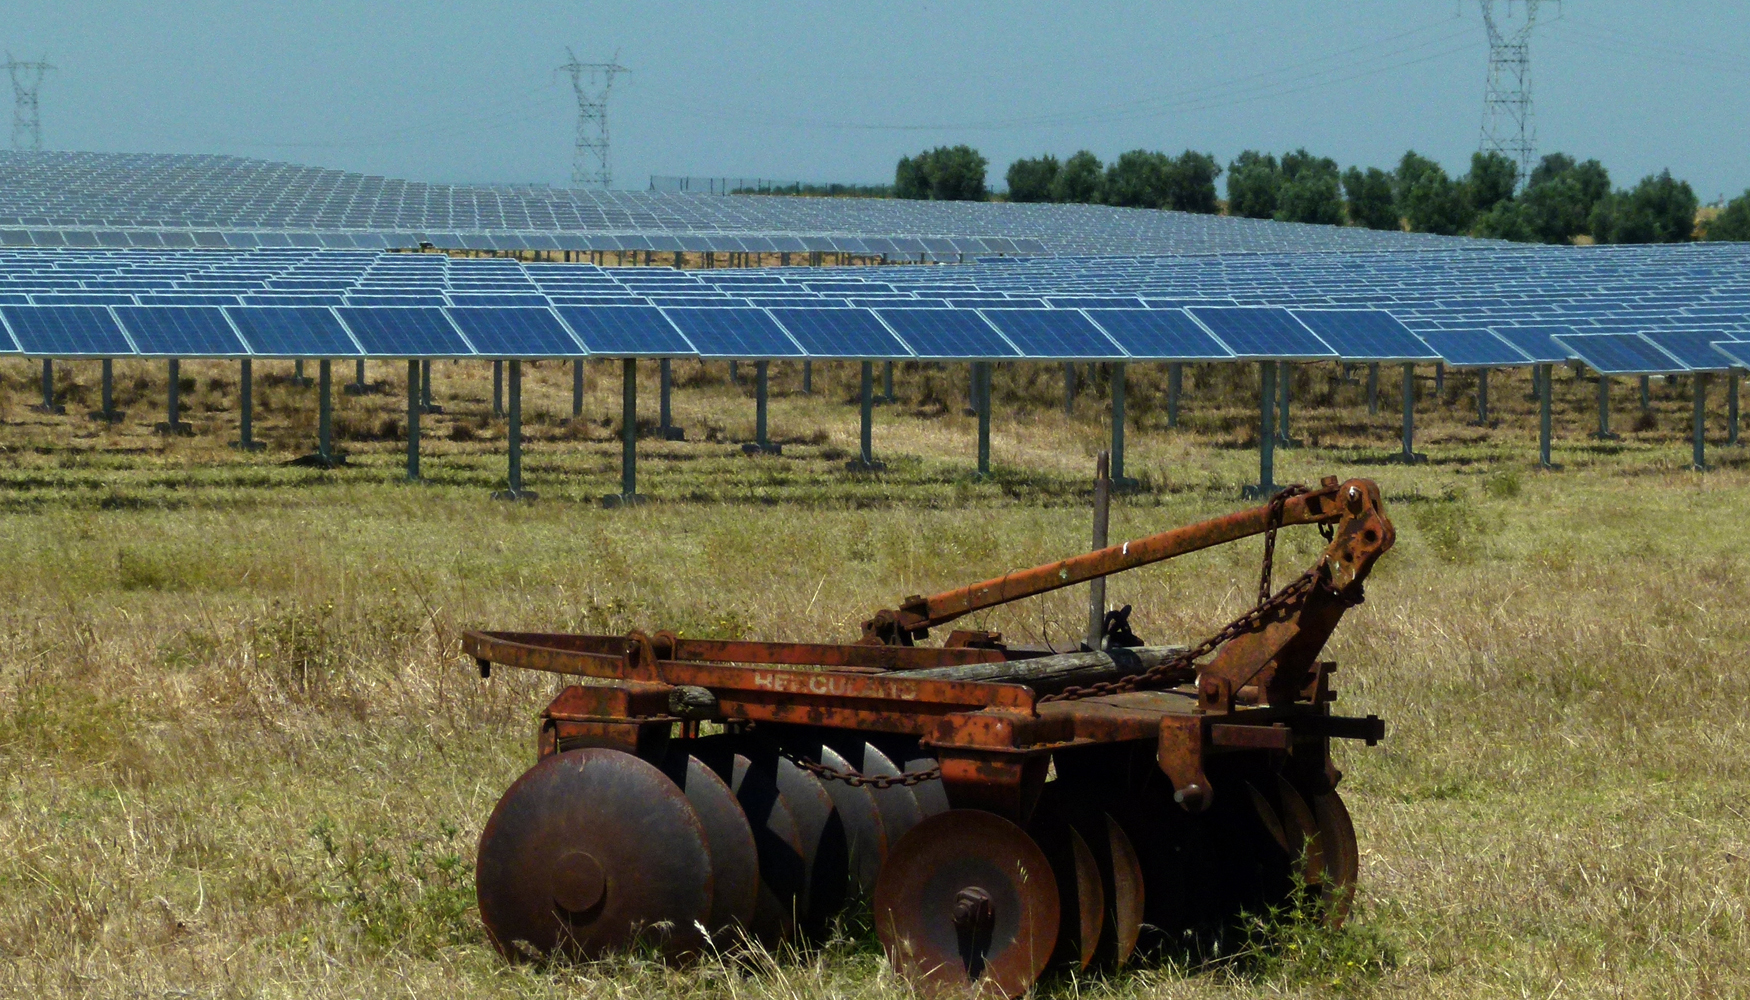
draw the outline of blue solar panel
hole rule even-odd
[[[1660,330],[1644,332],[1643,336],[1692,370],[1701,371],[1723,371],[1735,366],[1725,353],[1714,347],[1713,343],[1724,339],[1719,330]]]
[[[1004,309],[983,309],[986,319],[1003,333],[1027,358],[1075,360],[1120,359],[1125,356],[1120,348],[1084,315],[1072,310],[1030,309]]]
[[[1446,364],[1455,367],[1517,367],[1532,363],[1523,353],[1487,329],[1425,330],[1418,335],[1435,350]]]
[[[907,344],[917,357],[947,360],[1012,359],[1020,356],[1018,350],[1011,344],[977,312],[934,308],[875,309],[877,316]]]
[[[1565,362],[1572,357],[1572,352],[1553,339],[1555,336],[1575,334],[1575,328],[1563,325],[1512,326],[1491,327],[1495,334],[1518,349],[1532,361],[1541,364],[1553,364]]]
[[[1344,360],[1374,362],[1438,361],[1441,357],[1392,315],[1382,310],[1308,310],[1291,310],[1292,315],[1316,334]]]
[[[359,355],[361,351],[330,308],[315,306],[240,306],[224,308],[226,314],[242,334],[252,353],[259,356],[299,358],[350,357]]]
[[[521,307],[452,307],[448,312],[480,356],[502,358],[520,358],[575,357],[587,354],[550,309]]]
[[[704,357],[753,359],[802,356],[803,352],[770,315],[758,309],[727,307],[702,307],[698,308],[667,308],[664,313]]]
[[[1135,297],[1103,296],[1049,296],[1044,300],[1055,309],[1136,309],[1144,307],[1141,300]]]
[[[1726,355],[1734,362],[1736,367],[1745,368],[1750,368],[1750,342],[1724,342],[1716,341],[1712,344],[1716,350]]]
[[[82,356],[109,357],[131,355],[134,350],[108,308],[101,306],[9,306],[0,307],[0,313],[24,354],[45,357],[69,357]]]
[[[1172,361],[1230,360],[1231,352],[1181,310],[1147,309],[1089,309],[1086,314],[1112,337],[1132,358]]]
[[[1630,333],[1566,336],[1558,338],[1559,342],[1571,351],[1586,365],[1602,375],[1670,374],[1683,372],[1689,369],[1638,334]]]
[[[1285,310],[1278,308],[1214,307],[1191,307],[1186,310],[1215,335],[1239,358],[1288,360],[1331,358],[1334,352]]]
[[[449,303],[442,294],[427,293],[423,294],[364,294],[350,293],[344,298],[348,306],[419,306],[444,307]]]
[[[615,357],[676,357],[693,355],[698,353],[657,308],[643,305],[574,305],[557,307],[556,311],[591,354]]]
[[[414,306],[364,306],[360,307],[341,307],[336,310],[368,356],[403,358],[428,357],[465,357],[473,353],[441,308]]]
[[[874,359],[909,358],[912,352],[868,310],[849,308],[772,308],[771,313],[791,334],[810,357]]]
[[[230,357],[248,355],[248,349],[219,308],[214,306],[118,306],[115,313],[130,336],[138,354],[171,357]]]

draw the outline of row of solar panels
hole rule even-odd
[[[1193,307],[1186,309],[1001,310],[711,307],[589,306],[540,307],[0,305],[0,350],[42,357],[500,358],[643,357],[1103,361],[1343,360],[1353,362],[1443,362],[1459,367],[1508,367],[1578,360],[1605,374],[1675,373],[1743,368],[1749,346],[1711,330],[1586,336],[1562,326],[1443,331],[1418,337],[1386,312],[1369,310],[1287,310],[1269,307]]]

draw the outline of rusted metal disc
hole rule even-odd
[[[1099,816],[1106,836],[1101,868],[1107,906],[1105,923],[1107,932],[1101,944],[1104,959],[1117,968],[1126,964],[1136,947],[1144,920],[1146,898],[1145,879],[1139,856],[1130,839],[1116,819],[1106,813]]]
[[[682,789],[706,833],[713,874],[713,899],[711,915],[706,924],[715,942],[722,947],[751,924],[759,890],[758,857],[752,830],[731,789],[714,771],[689,752],[685,744],[677,743],[671,748],[661,770]]]
[[[890,851],[909,830],[924,818],[922,810],[912,789],[901,785],[895,785],[885,789],[872,789],[876,804],[881,813]],[[857,771],[864,776],[898,776],[903,772],[884,754],[870,743],[864,743],[857,751]]]
[[[1353,824],[1343,801],[1335,790],[1305,796],[1318,825],[1323,851],[1325,877],[1321,888],[1326,908],[1326,920],[1333,926],[1340,926],[1346,917],[1353,899],[1354,887],[1359,875],[1359,851]]]
[[[864,900],[872,897],[876,880],[887,855],[888,843],[884,825],[872,791],[867,787],[855,786],[843,781],[821,782],[832,799],[845,829],[849,857],[848,861],[854,889]],[[855,769],[831,747],[821,746],[819,759],[826,766],[842,772]]]
[[[996,995],[1017,997],[1032,985],[1051,958],[1059,928],[1059,892],[1048,858],[1023,828],[994,814],[976,810],[951,810],[923,820],[894,846],[876,887],[874,911],[877,932],[896,971],[932,996]]]
[[[795,817],[802,840],[806,878],[800,903],[800,925],[804,934],[812,940],[821,941],[827,936],[831,921],[843,907],[848,887],[848,849],[845,830],[832,799],[819,780],[787,759],[774,756],[769,766],[774,767],[776,781],[785,804]]]
[[[1057,783],[1048,783],[1028,830],[1051,864],[1059,892],[1060,927],[1057,942],[1051,960],[1053,964],[1069,964],[1084,970],[1095,957],[1103,929],[1106,905],[1099,865],[1087,843],[1066,818],[1068,808],[1062,796],[1052,794]]]
[[[1308,885],[1319,886],[1325,878],[1325,858],[1320,828],[1310,806],[1297,789],[1285,778],[1278,776],[1276,780],[1278,805],[1284,831],[1288,837],[1291,854],[1295,860],[1302,877]]]
[[[705,829],[682,791],[656,767],[636,757],[610,749],[582,749],[549,756],[524,773],[503,795],[482,832],[477,861],[477,891],[482,921],[494,946],[509,959],[541,958],[556,954],[591,959],[645,941],[672,958],[695,952],[705,943],[697,927],[711,917],[714,881]]]

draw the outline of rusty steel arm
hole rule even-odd
[[[879,611],[864,626],[863,642],[902,646],[926,635],[929,630],[967,614],[1266,532],[1270,526],[1270,504],[1260,506],[1033,568],[1014,571],[997,578],[927,597],[909,596],[898,608]],[[1317,489],[1285,500],[1278,526],[1335,523],[1346,515],[1338,497],[1346,495],[1347,486],[1328,476]]]

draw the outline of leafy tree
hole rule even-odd
[[[1060,165],[1055,156],[1046,155],[1038,158],[1015,160],[1007,170],[1008,200],[1012,202],[1042,202],[1051,200],[1054,184],[1060,171]]]
[[[1545,155],[1529,177],[1526,189],[1519,199],[1526,209],[1525,218],[1535,237],[1541,242],[1553,244],[1569,244],[1575,236],[1589,232],[1589,220],[1598,202],[1610,193],[1609,175],[1603,165],[1594,159],[1579,163],[1566,154],[1554,153]]]
[[[1517,184],[1518,167],[1513,161],[1498,151],[1473,153],[1470,172],[1465,181],[1469,203],[1476,213],[1487,213],[1499,203],[1513,199]]]
[[[1497,201],[1493,207],[1479,216],[1473,225],[1471,235],[1484,238],[1507,240],[1518,242],[1536,242],[1538,238],[1529,221],[1527,208],[1523,203],[1510,199]]]
[[[1394,195],[1399,212],[1408,222],[1412,231],[1454,235],[1466,229],[1471,219],[1471,214],[1463,186],[1451,179],[1439,164],[1410,150],[1401,160],[1395,176]]]
[[[902,158],[896,168],[895,197],[938,200],[984,200],[987,196],[984,174],[989,161],[966,144],[950,147],[939,147],[910,158]]]
[[[929,181],[926,169],[926,154],[921,154],[917,157],[901,157],[896,167],[894,189],[895,198],[920,200],[929,198]]]
[[[1731,201],[1720,214],[1708,222],[1706,229],[1706,239],[1713,241],[1750,241],[1750,189]]]
[[[1168,172],[1168,194],[1166,206],[1175,210],[1205,214],[1214,214],[1220,209],[1215,182],[1223,170],[1213,155],[1187,150],[1170,162],[1171,168]]]
[[[1138,149],[1123,153],[1107,167],[1104,182],[1104,199],[1108,204],[1124,207],[1165,208],[1170,204],[1169,177],[1173,169],[1173,161],[1163,153]]]
[[[1340,225],[1343,220],[1343,205],[1338,164],[1332,159],[1313,156],[1303,148],[1283,156],[1281,163],[1282,178],[1279,207],[1275,215],[1278,220],[1313,224]]]
[[[1051,195],[1053,201],[1069,203],[1095,203],[1102,199],[1103,164],[1095,155],[1086,150],[1081,150],[1066,160],[1053,181]]]
[[[1351,167],[1342,176],[1348,218],[1351,224],[1377,230],[1400,230],[1402,223],[1394,199],[1391,174],[1377,168],[1368,168],[1364,173],[1359,167]]]
[[[1229,163],[1227,177],[1228,215],[1262,219],[1274,217],[1278,205],[1281,173],[1275,156],[1247,149]]]
[[[1658,175],[1645,176],[1632,190],[1616,192],[1599,202],[1592,215],[1591,224],[1593,237],[1600,243],[1676,243],[1693,239],[1698,201],[1689,183],[1674,179],[1667,168]]]

